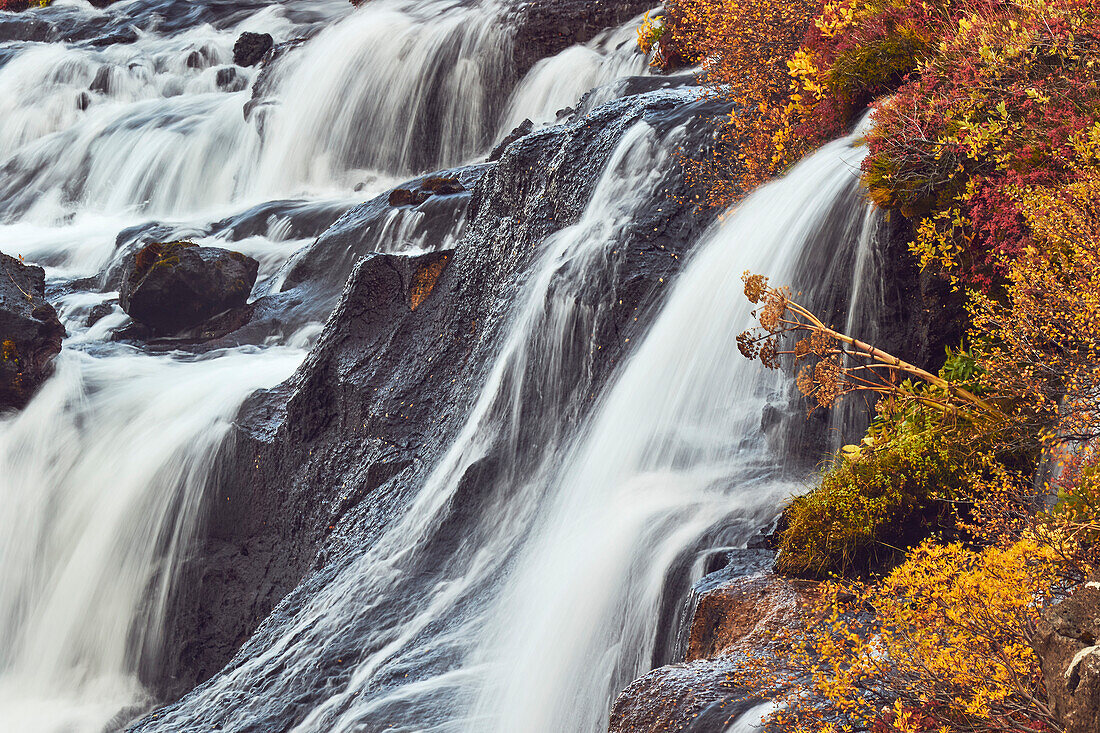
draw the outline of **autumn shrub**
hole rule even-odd
[[[1061,731],[1048,700],[1031,636],[1047,603],[1096,578],[1100,563],[1100,291],[1100,177],[1093,166],[1069,184],[1020,188],[1012,192],[1031,240],[1022,253],[1004,263],[1005,281],[997,294],[971,293],[969,349],[954,351],[936,376],[823,324],[783,288],[770,287],[762,276],[745,274],[746,296],[756,305],[760,327],[738,338],[743,353],[777,369],[789,358],[799,370],[798,385],[814,407],[826,407],[853,390],[880,396],[879,415],[862,446],[848,448],[816,490],[793,501],[791,523],[781,534],[780,570],[820,575],[859,569],[852,559],[883,542],[882,532],[912,526],[922,500],[946,509],[936,520],[963,542],[926,541],[884,578],[859,585],[835,585],[805,626],[793,628],[785,644],[772,644],[779,656],[747,665],[746,673],[783,705],[767,725],[782,731],[863,730],[879,733],[910,731]]]
[[[1014,191],[1014,199],[1029,232],[1029,243],[1020,254],[1004,265],[1006,284],[1000,297],[991,297],[976,291],[971,298],[970,313],[978,357],[985,368],[982,379],[986,389],[997,394],[1022,440],[1032,438],[1046,443],[1085,443],[1100,436],[1100,168],[1093,168],[1069,185],[1034,187]]]
[[[1100,5],[1093,0],[829,0],[786,63],[791,85],[760,107],[755,148],[789,156],[845,131],[869,103],[876,102],[863,174],[872,201],[914,223],[910,249],[923,268],[949,279],[968,298],[966,350],[958,350],[938,376],[825,325],[784,288],[768,287],[766,277],[746,275],[746,294],[758,307],[760,326],[740,335],[741,352],[775,369],[792,365],[809,408],[826,408],[851,391],[879,400],[878,417],[864,442],[831,459],[818,487],[792,501],[780,539],[779,570],[810,575],[863,571],[876,560],[902,561],[893,571],[855,586],[834,584],[805,627],[793,629],[778,658],[748,665],[742,685],[765,685],[782,704],[768,725],[784,731],[1057,731],[1029,637],[1046,603],[1096,575],[1100,564],[1100,166]],[[771,173],[780,169],[782,156],[773,156]]]
[[[868,438],[862,448],[837,457],[812,490],[791,500],[784,512],[786,523],[781,534],[776,568],[783,573],[814,577],[862,572],[903,555],[908,547],[938,529],[951,527],[953,510],[949,501],[958,491],[971,458],[959,447],[957,432],[938,424],[929,424],[912,431],[891,429],[892,435],[878,434],[877,439]]]
[[[1083,182],[1053,197],[1042,195],[1027,207],[1030,225],[1045,248],[1031,247],[1009,267],[1009,284],[1001,300],[975,292],[971,304],[971,350],[952,350],[938,376],[826,326],[783,288],[770,287],[762,276],[745,273],[745,291],[762,325],[741,334],[737,341],[743,353],[774,369],[792,363],[799,390],[808,398],[811,409],[827,408],[846,394],[857,392],[878,396],[877,416],[861,446],[846,447],[816,488],[792,501],[786,513],[787,525],[780,534],[779,570],[812,576],[857,571],[901,552],[936,528],[954,529],[961,510],[967,537],[976,542],[994,541],[1036,526],[1034,515],[1047,491],[1034,480],[1043,458],[1100,438],[1100,247],[1076,227],[1093,227],[1093,188]]]
[[[654,55],[650,63],[654,66],[662,66],[665,62],[660,50],[659,42],[664,35],[667,28],[665,21],[662,17],[652,17],[648,11],[643,17],[643,21],[637,30],[637,44],[639,49],[643,54],[649,56],[652,52]]]
[[[1039,0],[1023,3],[962,3],[949,7],[933,54],[921,62],[914,74],[876,114],[865,171],[871,197],[883,207],[898,209],[919,224],[912,248],[921,261],[966,286],[987,293],[1001,285],[1012,262],[1029,248],[1032,234],[1022,207],[1020,191],[1071,185],[1096,160],[1100,130],[1100,13],[1095,3],[1078,0]]]
[[[782,632],[784,643],[772,645],[778,656],[751,660],[730,681],[734,684],[754,685],[782,704],[766,722],[765,729],[798,733],[852,730],[892,733],[927,731],[1039,731],[1060,729],[1048,706],[1038,660],[1029,643],[1038,616],[1048,601],[1059,594],[1057,558],[1047,545],[1025,538],[1005,546],[974,549],[958,544],[925,543],[914,550],[905,562],[877,582],[829,584],[808,618],[816,622]]]
[[[744,190],[780,172],[812,148],[843,133],[873,100],[880,100],[863,170],[874,202],[915,220],[917,234],[911,248],[922,263],[961,285],[988,293],[1002,285],[1007,265],[1027,248],[1032,237],[1017,194],[1022,189],[1068,185],[1079,179],[1082,168],[1095,163],[1100,147],[1100,7],[1092,0],[830,0],[820,7],[813,2],[741,4],[722,0],[670,0],[666,33],[659,43],[665,63],[700,63],[713,92],[727,96],[732,110],[708,155],[687,165],[690,178],[706,187],[709,202],[724,206]]]
[[[819,6],[819,0],[795,0],[779,3],[768,0],[668,0],[656,54],[663,68],[700,65],[704,81],[711,92],[729,102],[731,114],[720,121],[714,143],[701,159],[685,159],[686,174],[712,205],[725,205],[745,191],[761,183],[798,158],[807,148],[803,141],[789,138],[785,110],[789,100],[791,82],[787,62],[799,46]]]
[[[26,9],[30,7],[45,7],[51,4],[52,0],[0,0],[0,11],[18,12]]]

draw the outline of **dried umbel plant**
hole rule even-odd
[[[902,399],[916,401],[955,417],[962,416],[972,421],[996,419],[1002,416],[997,406],[959,386],[862,341],[828,327],[809,310],[792,299],[789,288],[772,287],[765,276],[746,271],[742,276],[745,295],[757,308],[752,312],[761,325],[741,333],[737,338],[739,350],[749,359],[757,359],[768,368],[780,369],[782,356],[792,357],[797,371],[796,383],[801,393],[815,402],[811,409],[831,407],[842,395],[857,391],[867,391]],[[937,389],[916,391],[903,386],[902,381],[916,378]]]

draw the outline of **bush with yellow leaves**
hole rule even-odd
[[[829,584],[818,605],[808,616],[818,621],[787,633],[776,657],[752,659],[730,683],[759,688],[782,705],[767,721],[765,729],[810,733],[834,731],[872,731],[876,733],[915,733],[919,731],[1055,731],[1061,729],[1048,706],[1038,662],[1029,641],[1043,606],[1064,589],[1059,585],[1058,559],[1048,544],[1024,537],[1008,545],[977,550],[957,544],[926,543],[913,551],[907,560],[879,582],[862,585]]]

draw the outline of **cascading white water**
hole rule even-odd
[[[205,24],[177,34],[143,33],[135,43],[100,47],[53,44],[25,46],[0,71],[0,221],[21,218],[54,224],[75,211],[88,209],[120,213],[139,209],[172,215],[220,207],[247,195],[245,176],[259,149],[259,136],[241,115],[256,70],[231,68],[233,43],[241,30],[264,31],[281,40],[306,30],[286,17],[303,2],[290,2],[285,8],[274,4],[233,27],[219,30]],[[318,4],[333,14],[348,7],[334,0]],[[231,72],[229,86],[218,85],[219,72]]]
[[[255,389],[274,386],[292,373],[305,354],[300,348],[232,352],[196,361],[170,356],[152,357],[122,346],[110,353],[64,352],[53,377],[22,414],[0,420],[0,555],[0,716],[7,731],[95,731],[120,710],[144,700],[135,672],[141,654],[155,651],[179,545],[189,537],[212,460],[241,401]]]
[[[293,696],[315,668],[336,659],[351,666],[332,690],[291,728],[301,732],[398,729],[413,731],[601,731],[615,693],[651,665],[668,575],[717,531],[728,542],[741,542],[773,514],[780,499],[800,489],[801,474],[786,472],[760,432],[760,410],[783,378],[741,358],[734,337],[751,321],[739,278],[746,267],[764,271],[782,281],[794,277],[820,223],[839,205],[861,197],[856,170],[864,153],[855,136],[835,142],[748,200],[709,237],[676,286],[654,327],[580,432],[572,429],[589,394],[585,384],[562,381],[595,311],[577,296],[602,285],[609,259],[635,207],[649,198],[677,134],[659,140],[644,122],[625,133],[579,223],[549,237],[472,414],[403,517],[323,588],[315,589],[291,621],[193,697],[157,720],[158,730],[187,730],[201,719],[237,731]],[[262,693],[242,700],[239,692],[264,679]],[[460,510],[463,518],[459,537],[447,525]],[[459,509],[473,500],[475,490],[477,512]]]
[[[46,266],[48,281],[59,284],[98,274],[115,256],[115,235],[153,215],[172,219],[185,230],[279,195],[345,196],[352,184],[367,180],[364,199],[400,174],[467,160],[491,144],[508,94],[502,77],[509,50],[508,32],[498,23],[502,8],[440,0],[376,0],[354,11],[345,0],[293,0],[269,5],[230,24],[159,33],[156,2],[119,3],[105,13],[130,13],[143,30],[128,45],[16,44],[0,60],[0,250]],[[149,702],[136,673],[142,655],[155,655],[176,566],[195,522],[210,466],[240,404],[255,389],[273,386],[292,374],[320,327],[313,323],[269,346],[217,350],[199,357],[182,353],[147,354],[108,339],[127,319],[118,309],[89,328],[83,322],[90,309],[113,295],[65,290],[58,306],[69,333],[54,375],[23,413],[0,418],[0,727],[30,733],[95,733],[122,722]],[[557,266],[597,253],[629,218],[631,187],[648,176],[652,150],[627,165],[626,187],[606,189],[603,203],[621,218],[592,217],[555,249]],[[326,28],[279,58],[251,115],[243,113],[257,69],[231,69],[233,42],[241,31],[271,32],[278,44],[312,32]],[[289,259],[304,242],[287,238],[288,223],[275,218],[264,233],[234,241],[231,247],[261,260],[259,292],[279,292]],[[396,211],[382,224],[376,242],[381,250],[416,248],[418,213]],[[604,67],[593,79],[606,81],[632,64],[621,44],[602,40],[584,51],[584,67]],[[545,119],[547,106],[572,104],[587,89],[575,84],[529,99],[513,98],[508,113]],[[56,10],[74,17],[103,15],[79,0],[58,0]],[[330,720],[332,705],[325,705],[310,720]],[[525,90],[543,84],[535,73]],[[585,236],[604,237],[589,249]],[[217,239],[196,242],[225,246]]]
[[[751,324],[751,306],[741,293],[741,274],[747,270],[766,274],[779,283],[791,282],[819,227],[840,200],[861,195],[856,172],[865,153],[859,133],[826,146],[793,169],[788,176],[755,192],[700,246],[641,346],[636,350],[546,490],[553,496],[527,542],[484,636],[485,659],[496,669],[480,698],[477,731],[596,731],[604,729],[611,701],[626,683],[646,670],[652,658],[665,577],[676,560],[715,527],[753,516],[767,518],[782,498],[798,490],[798,483],[778,470],[782,459],[769,453],[760,430],[760,416],[778,377],[739,356],[735,336]]]
[[[265,122],[265,144],[257,174],[266,192],[285,191],[289,185],[355,183],[353,176],[369,169],[401,174],[460,164],[485,149],[494,128],[485,124],[498,113],[493,100],[506,77],[510,37],[499,16],[504,12],[493,4],[471,5],[458,0],[370,2],[347,19],[327,29],[292,58],[293,63],[277,66],[272,94],[283,102]]]
[[[356,642],[365,652],[346,684],[316,706],[293,730],[302,731],[343,731],[393,715],[406,730],[460,730],[470,691],[476,685],[476,670],[450,669],[455,660],[467,655],[481,625],[491,622],[484,609],[515,548],[521,545],[542,504],[545,477],[552,473],[557,457],[549,450],[533,465],[507,464],[518,456],[515,442],[529,420],[524,391],[537,388],[542,397],[537,416],[548,444],[565,442],[575,406],[585,398],[585,385],[563,380],[561,364],[571,349],[588,347],[574,340],[577,333],[591,332],[595,313],[577,297],[602,283],[616,245],[636,210],[654,195],[680,131],[660,139],[649,125],[639,122],[624,134],[609,162],[580,222],[553,235],[543,245],[545,252],[526,285],[526,293],[479,399],[461,434],[431,475],[404,517],[305,607],[279,641],[209,683],[198,714],[230,729],[260,715],[268,697],[292,698],[299,678],[327,658],[342,644],[341,629],[350,625],[348,616],[371,619],[371,637]],[[460,497],[465,474],[492,450],[504,451],[504,475],[487,488],[490,504],[440,566],[432,566],[438,555],[428,548]],[[283,669],[262,698],[227,705],[239,688],[273,668]],[[187,729],[192,720],[177,721],[168,713],[163,724]]]
[[[614,97],[614,90],[610,88],[616,80],[626,77],[645,75],[648,71],[647,59],[637,51],[636,30],[642,19],[638,17],[618,28],[605,31],[583,46],[573,46],[552,57],[538,61],[513,91],[498,131],[498,137],[502,137],[528,118],[535,124],[549,123],[555,120],[558,111],[574,106],[586,94],[590,94],[587,103],[591,108]]]
[[[313,598],[265,649],[209,683],[191,708],[165,713],[164,729],[244,728],[268,707],[293,704],[303,675],[355,646],[355,667],[296,719],[296,730],[323,732],[398,727],[420,731],[598,731],[616,690],[651,664],[667,574],[719,526],[751,527],[799,484],[779,469],[758,430],[760,407],[777,382],[740,359],[732,339],[748,319],[738,277],[749,266],[788,279],[825,209],[853,192],[860,150],[839,141],[748,201],[708,242],[678,285],[656,325],[579,431],[590,395],[588,335],[611,296],[589,298],[613,281],[614,250],[639,208],[652,201],[678,136],[638,123],[622,137],[580,221],[547,239],[471,417],[402,518]],[[543,123],[590,88],[646,69],[630,45],[632,24],[538,64],[514,90],[500,89],[509,40],[497,7],[440,0],[375,0],[354,11],[345,0],[292,0],[269,5],[237,23],[161,34],[152,22],[128,45],[26,44],[0,65],[0,249],[46,265],[54,284],[99,273],[112,257],[117,232],[154,214],[181,224],[205,222],[278,195],[331,196],[367,179],[375,191],[399,174],[466,161],[525,116]],[[191,530],[209,466],[240,403],[255,389],[277,384],[295,369],[319,326],[313,324],[268,346],[152,355],[107,340],[125,319],[118,310],[90,328],[82,324],[88,309],[112,294],[75,292],[59,303],[70,334],[55,375],[24,412],[0,423],[0,578],[0,722],[29,733],[98,733],[116,713],[145,702],[135,671],[139,655],[155,650],[179,550]],[[218,80],[240,30],[270,31],[280,43],[317,28],[332,23],[278,60],[249,119],[243,113],[255,69]],[[266,232],[232,244],[262,261],[260,291],[279,292],[285,275],[276,274],[298,245],[275,219]],[[380,249],[409,248],[417,214],[401,211],[380,227]],[[442,528],[474,489],[480,510],[456,538]],[[371,628],[370,638],[345,638],[350,626]],[[490,457],[483,486],[467,485]],[[108,12],[146,12],[138,0]],[[65,11],[98,13],[73,0]],[[241,695],[263,679],[261,694]]]
[[[194,214],[289,195],[328,195],[366,180],[374,193],[403,176],[465,162],[488,148],[499,128],[512,129],[500,120],[551,119],[555,110],[575,102],[590,86],[644,68],[644,60],[624,42],[628,27],[562,54],[532,70],[506,106],[511,31],[502,23],[504,8],[493,3],[471,4],[455,0],[375,0],[352,12],[345,0],[293,0],[269,6],[229,29],[200,26],[175,35],[142,34],[135,43],[101,48],[47,44],[20,49],[0,72],[0,220],[29,219],[52,225],[88,208],[115,213]],[[306,7],[312,15],[345,16],[278,58],[253,107],[249,103],[256,70],[232,67],[232,44],[241,31],[269,32],[277,42],[290,41],[313,27],[298,18]],[[551,81],[566,72],[567,84]]]

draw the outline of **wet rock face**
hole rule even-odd
[[[249,32],[245,32],[240,35],[235,43],[233,53],[234,65],[245,67],[258,65],[263,59],[274,47],[274,42],[272,36],[266,33],[261,34]]]
[[[1056,604],[1045,612],[1036,630],[1032,645],[1040,661],[1045,686],[1056,717],[1064,724],[1066,733],[1094,733],[1100,729],[1100,582],[1092,581],[1078,588],[1066,599]]]
[[[490,153],[488,160],[493,161],[499,160],[509,145],[532,132],[534,127],[533,122],[529,119],[525,119],[504,138]]]
[[[616,699],[610,718],[609,733],[653,733],[672,730],[705,733],[723,730],[745,713],[764,701],[752,691],[734,686],[727,677],[739,668],[744,654],[764,650],[777,630],[798,621],[801,607],[813,594],[814,584],[781,578],[769,572],[753,572],[769,565],[771,553],[762,551],[740,551],[749,562],[736,563],[735,572],[721,571],[707,576],[696,586],[697,600],[684,662],[660,667],[632,682]]]
[[[727,681],[728,676],[737,670],[739,662],[734,656],[663,666],[633,681],[616,699],[609,722],[609,733],[663,733],[667,731],[682,731],[694,733],[715,733],[723,730],[762,700],[745,691],[732,687]]]
[[[616,27],[654,7],[654,3],[637,0],[604,0],[598,3],[587,0],[555,0],[551,2],[525,2],[512,12],[510,20],[517,28],[513,46],[513,59],[517,75],[523,76],[539,59],[554,55],[575,44],[585,43],[607,28]]]
[[[711,658],[754,643],[765,643],[767,633],[793,619],[803,593],[790,580],[769,574],[737,579],[706,593],[700,598],[693,618],[685,661]]]
[[[227,66],[217,70],[215,78],[216,84],[219,89],[230,93],[234,93],[244,90],[247,86],[247,81],[235,67]]]
[[[152,243],[138,251],[120,292],[120,306],[135,320],[162,334],[170,334],[196,326],[218,314],[244,305],[256,280],[258,269],[258,261],[239,253],[219,248],[201,247],[187,242]]]
[[[43,268],[26,265],[17,259],[0,253],[0,410],[22,408],[41,384],[52,372],[52,360],[60,351],[65,332],[52,305],[44,300],[45,281]]]
[[[423,179],[415,189],[403,188],[394,188],[388,196],[388,204],[393,207],[412,206],[418,206],[424,203],[434,195],[449,196],[462,193],[467,190],[458,177],[435,175]]]
[[[236,660],[262,653],[270,638],[339,563],[362,552],[404,508],[460,429],[485,380],[531,267],[540,260],[546,236],[579,221],[604,167],[626,130],[644,119],[659,135],[688,122],[683,145],[696,145],[709,134],[707,103],[659,92],[613,103],[574,123],[540,131],[514,142],[497,163],[445,172],[404,185],[409,190],[433,186],[438,192],[415,210],[390,208],[385,194],[347,213],[294,262],[283,289],[300,290],[341,269],[349,251],[360,258],[316,347],[294,378],[275,389],[252,396],[242,409],[217,482],[207,527],[183,576],[160,667],[146,677],[168,697],[217,672],[246,641]],[[643,333],[691,243],[712,223],[716,212],[693,208],[679,169],[672,165],[650,203],[638,212],[586,298],[593,321],[582,325],[594,341],[562,361],[560,380],[596,392],[615,371],[629,343]],[[442,223],[465,213],[464,233],[454,250],[413,255],[372,253],[372,228],[394,216],[438,217]],[[493,451],[515,449],[497,445],[468,473],[470,493],[434,539],[442,556],[471,529],[482,508],[477,489],[545,445],[544,422],[532,417],[526,434],[517,437],[521,455],[504,462]],[[273,704],[257,729],[283,730],[309,700]],[[317,679],[301,680],[302,689],[321,689],[327,684],[319,670]],[[351,625],[345,631],[350,646],[366,632]],[[189,697],[174,706],[175,715],[188,716]],[[418,246],[418,251],[444,245],[437,237]],[[455,187],[454,178],[466,191],[446,195],[441,189]],[[542,406],[533,384],[530,404]]]

